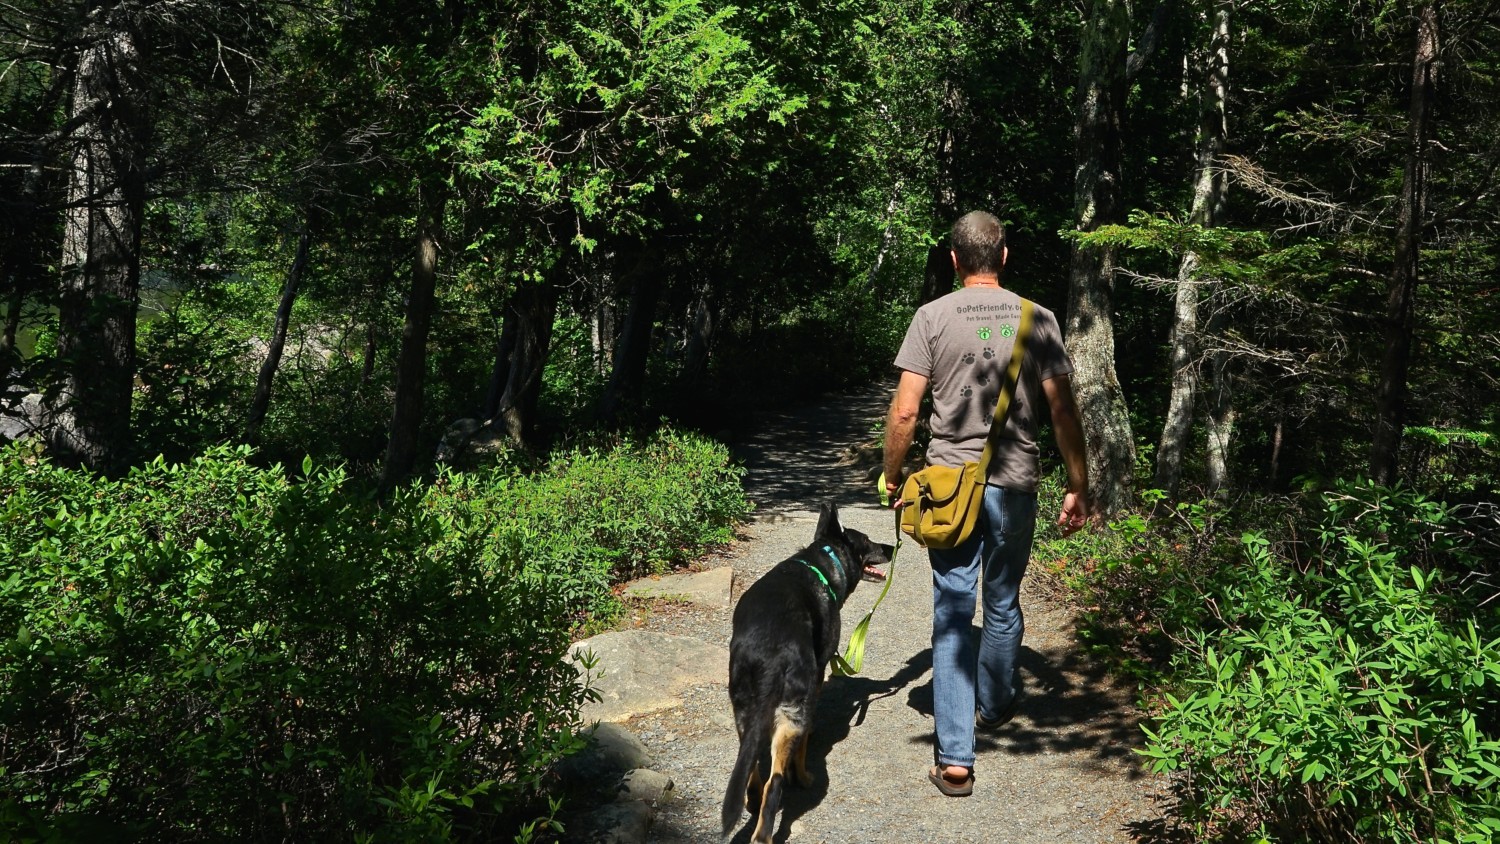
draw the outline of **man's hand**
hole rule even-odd
[[[1062,534],[1065,538],[1083,527],[1089,517],[1087,495],[1069,492],[1065,496],[1061,512],[1056,523],[1061,529]]]
[[[1056,440],[1065,462],[1068,474],[1067,493],[1057,523],[1064,537],[1074,533],[1086,523],[1089,517],[1088,485],[1085,440],[1070,378],[1065,374],[1042,381],[1042,386],[1048,401]]]
[[[894,481],[890,481],[885,473],[881,473],[877,481],[877,493],[882,507],[891,507],[899,510],[904,504],[898,494],[901,484],[901,479],[898,475]]]

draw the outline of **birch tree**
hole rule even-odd
[[[1217,0],[1198,12],[1204,23],[1205,43],[1188,52],[1188,85],[1196,110],[1195,155],[1188,223],[1206,228],[1216,225],[1224,200],[1225,180],[1219,160],[1227,131],[1226,109],[1229,61],[1230,20],[1234,0]],[[1212,284],[1199,276],[1199,253],[1189,248],[1181,257],[1178,268],[1171,336],[1171,387],[1168,411],[1158,450],[1153,484],[1176,500],[1184,455],[1189,443],[1201,372],[1199,333],[1199,315],[1202,290]],[[1214,405],[1219,407],[1221,393],[1227,393],[1222,356],[1216,355],[1212,372]],[[1225,449],[1210,447],[1222,466]],[[1221,430],[1210,430],[1210,443],[1226,434]],[[1210,419],[1221,419],[1228,415],[1221,411]],[[1223,469],[1209,473],[1222,477]]]

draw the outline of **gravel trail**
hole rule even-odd
[[[825,686],[807,759],[816,782],[812,788],[788,788],[776,836],[778,842],[1114,842],[1166,840],[1160,808],[1168,783],[1145,773],[1131,750],[1141,744],[1132,689],[1115,681],[1082,651],[1072,633],[1071,614],[1028,577],[1023,598],[1027,628],[1021,659],[1024,696],[1017,717],[993,738],[979,737],[974,795],[967,798],[944,798],[925,778],[933,757],[929,574],[925,551],[908,541],[896,557],[893,587],[871,624],[864,669],[860,677],[831,677]],[[705,565],[735,567],[734,598],[760,575],[810,542],[820,500],[837,500],[843,523],[889,543],[896,535],[892,514],[875,505],[868,464],[848,465],[848,448],[869,439],[889,400],[888,391],[871,391],[758,417],[758,428],[741,438],[736,452],[748,469],[746,485],[757,510],[741,541]],[[629,723],[676,785],[676,797],[663,806],[648,840],[662,844],[695,844],[718,841],[718,811],[737,746],[725,685],[716,683],[689,690],[681,708],[635,719]],[[640,615],[639,626],[728,646],[730,610],[663,603]],[[864,583],[844,608],[844,638],[880,594],[878,584]],[[731,841],[746,842],[751,832],[743,822]]]

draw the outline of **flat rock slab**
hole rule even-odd
[[[675,598],[702,605],[728,608],[730,601],[733,572],[733,566],[722,566],[707,571],[676,574],[639,580],[627,586],[625,593],[629,596],[651,598]]]
[[[690,687],[710,683],[726,683],[729,650],[690,637],[634,630],[605,633],[574,644],[570,651],[576,656],[587,649],[596,657],[592,686],[602,696],[599,702],[586,705],[581,712],[584,721],[622,722],[636,716],[674,708],[681,704],[680,692]]]

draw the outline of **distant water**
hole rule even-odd
[[[151,323],[174,305],[181,295],[181,288],[173,284],[154,283],[148,286],[144,280],[137,317],[138,328]],[[34,355],[39,323],[52,321],[58,312],[54,306],[49,306],[42,312],[33,305],[26,306],[24,313],[25,320],[17,332],[17,348],[24,359]],[[0,303],[0,319],[8,318],[8,309],[5,303]]]

